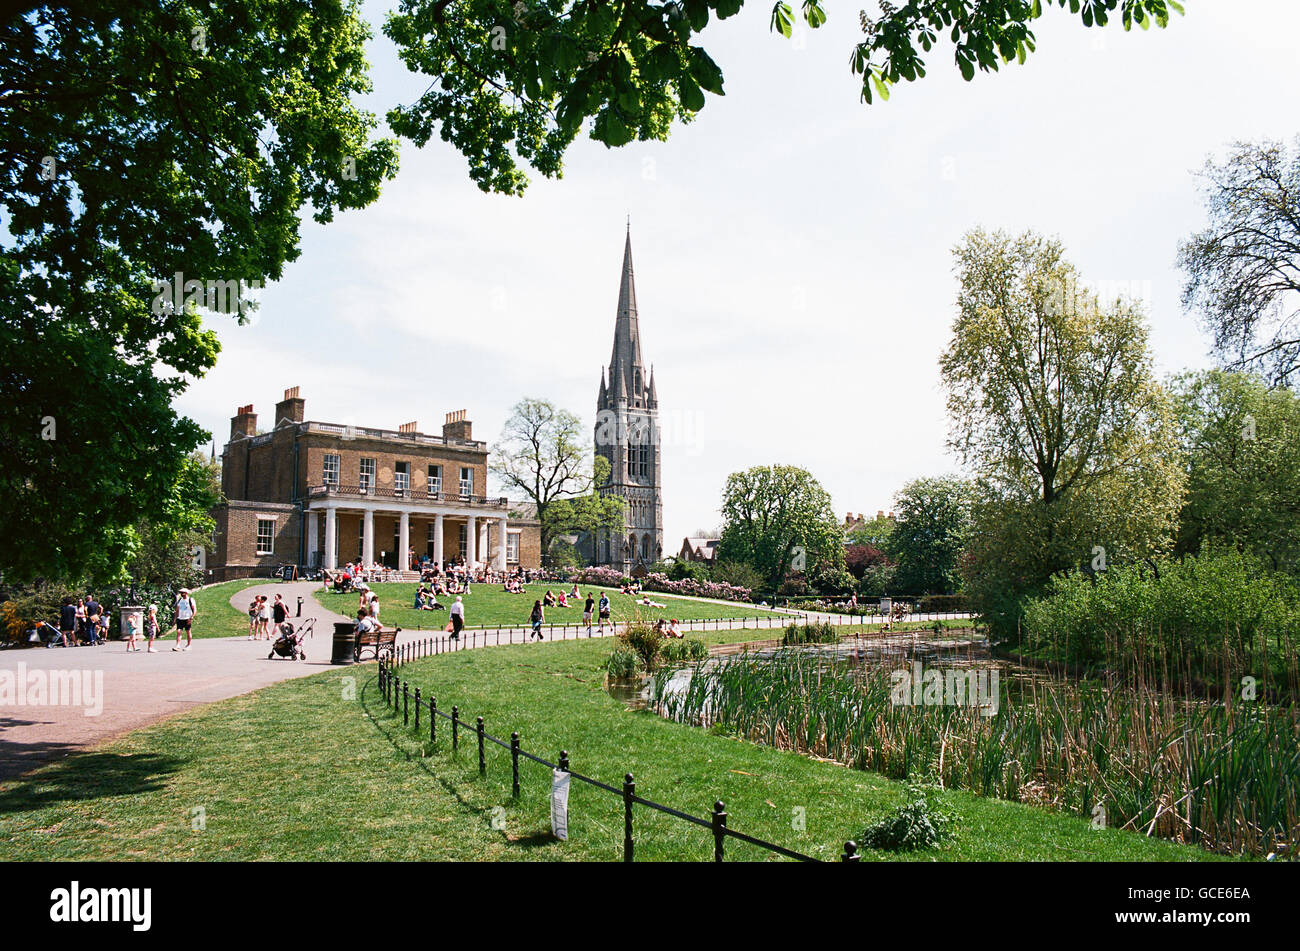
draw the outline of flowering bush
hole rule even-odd
[[[680,595],[743,602],[750,601],[751,589],[734,585],[689,578],[673,581],[664,574],[655,572],[647,575],[642,581],[643,590]],[[620,587],[631,583],[631,579],[618,570],[605,567],[590,567],[583,570],[577,578],[578,583],[608,587]]]

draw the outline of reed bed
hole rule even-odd
[[[666,674],[656,678],[652,695],[658,712],[678,722],[726,729],[752,741],[819,756],[898,779],[919,779],[990,796],[1069,811],[1106,824],[1233,854],[1292,854],[1300,824],[1300,727],[1294,707],[1230,698],[1222,703],[1191,699],[1126,679],[1069,681],[1032,677],[999,678],[997,712],[960,705],[895,704],[889,669],[833,663],[813,650],[786,647],[770,655],[744,653],[697,664],[686,688],[665,693]]]

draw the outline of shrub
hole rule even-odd
[[[860,598],[878,598],[885,595],[891,589],[896,573],[896,566],[888,563],[881,562],[869,565],[863,570],[862,576],[857,586],[857,593]]]
[[[722,561],[713,565],[710,572],[713,582],[753,591],[763,586],[764,582],[760,573],[751,566],[742,562],[732,561]]]
[[[845,569],[832,566],[819,566],[812,572],[810,580],[813,587],[820,593],[834,595],[848,595],[854,591],[857,581],[851,573]]]
[[[786,628],[781,642],[786,646],[820,643],[839,643],[840,636],[835,626],[827,622],[818,622],[802,625],[792,622]]]
[[[674,664],[700,660],[707,656],[708,650],[703,641],[696,638],[679,639],[666,639],[660,647],[659,654],[663,661]]]
[[[605,667],[610,677],[616,680],[625,680],[635,677],[641,666],[641,660],[636,652],[626,647],[618,647],[608,656]]]
[[[949,595],[927,595],[919,598],[918,609],[921,613],[950,613],[963,612],[967,610],[967,602],[965,596],[961,594],[951,594]]]
[[[635,652],[645,670],[653,670],[663,638],[655,626],[638,617],[626,623],[618,639],[629,649]]]
[[[1053,577],[1044,595],[1026,603],[1023,630],[1025,644],[1054,658],[1078,665],[1104,664],[1123,669],[1141,666],[1215,680],[1218,674],[1245,671],[1270,674],[1276,680],[1286,677],[1300,639],[1300,598],[1290,577],[1270,570],[1253,556],[1231,551],[1212,551],[1158,564],[1158,573],[1140,565],[1114,567],[1094,582],[1080,572]]]
[[[933,801],[931,788],[910,783],[906,785],[907,802],[865,829],[860,838],[860,844],[869,848],[898,852],[932,848],[952,836],[956,815],[942,809]]]

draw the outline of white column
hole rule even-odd
[[[468,565],[472,566],[477,559],[477,520],[476,516],[471,515],[467,517],[466,540],[466,561]]]
[[[499,545],[496,557],[496,569],[503,572],[508,569],[507,554],[508,531],[507,530],[507,519],[503,517],[497,521],[499,536]]]
[[[482,560],[485,565],[490,561],[490,553],[489,530],[490,521],[485,519],[479,525],[477,550],[480,554]]]
[[[441,567],[444,560],[444,516],[436,513],[434,521],[434,556],[435,564]]]
[[[363,511],[363,535],[362,558],[365,567],[369,568],[374,561],[374,512],[368,508]]]
[[[337,510],[332,506],[328,506],[325,510],[325,549],[323,559],[323,566],[332,570],[336,568],[337,532]]]
[[[318,527],[319,514],[314,510],[308,509],[306,513],[307,530],[306,561],[308,567],[321,563],[315,557],[318,551]]]
[[[401,511],[400,516],[399,539],[398,566],[399,570],[406,571],[410,569],[409,550],[409,515],[408,511]]]

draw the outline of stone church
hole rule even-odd
[[[609,367],[603,369],[598,395],[595,431],[595,452],[610,463],[610,481],[599,491],[625,499],[625,520],[621,531],[605,531],[594,537],[586,536],[580,544],[585,558],[594,565],[608,566],[630,573],[660,559],[663,555],[661,450],[657,395],[652,368],[647,374],[642,354],[629,228],[624,250],[613,346]]]

